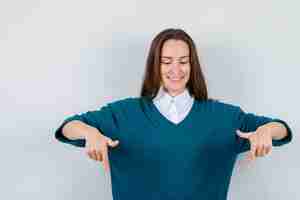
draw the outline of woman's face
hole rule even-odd
[[[165,41],[162,48],[161,54],[160,67],[161,73],[162,83],[165,88],[171,96],[175,96],[183,92],[189,79],[190,75],[191,66],[190,65],[189,48],[188,44],[181,40],[168,39],[170,40]]]

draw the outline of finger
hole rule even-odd
[[[252,161],[256,159],[256,155],[257,145],[256,140],[252,139],[251,143],[251,147],[249,155],[250,160],[252,160]]]
[[[107,147],[105,147],[102,152],[102,156],[103,160],[102,160],[105,171],[108,172],[110,167],[109,164],[108,156]]]
[[[261,144],[258,148],[257,152],[259,153],[257,153],[258,157],[262,157],[265,156],[265,148],[264,144]]]
[[[266,156],[268,153],[268,145],[266,144],[264,144],[263,149],[264,149],[263,152],[263,156]]]
[[[249,151],[248,155],[247,156],[247,160],[252,161],[255,159],[255,155],[251,152],[253,151]]]
[[[119,141],[117,140],[113,141],[113,140],[109,138],[107,141],[109,146],[112,147],[114,147],[118,145]]]
[[[269,149],[269,145],[268,138],[265,137],[264,141],[262,145],[262,150],[263,148],[262,152],[262,156],[266,156],[268,153]]]
[[[93,150],[91,150],[89,149],[87,153],[90,159],[95,159],[95,156]]]
[[[87,156],[88,155],[90,159],[94,159],[92,157],[92,153],[89,149],[87,152]]]
[[[271,153],[272,145],[272,139],[270,143],[270,140],[267,144],[266,149],[266,154],[270,154]]]
[[[107,138],[107,142],[108,146],[113,147],[115,146],[115,142],[110,138]]]
[[[263,141],[264,138],[260,136],[258,136],[257,139],[257,150],[256,148],[257,155],[258,157],[262,157],[264,153],[263,150],[264,152],[264,143],[263,145],[264,139]]]
[[[97,157],[96,150],[92,150],[91,154],[92,156],[92,160],[93,158],[96,162],[97,161]]]
[[[269,142],[269,146],[270,148],[269,153],[272,153],[273,144],[272,137]]]
[[[272,145],[269,145],[267,148],[267,154],[271,154],[272,152]]]
[[[96,151],[97,160],[100,161],[102,161],[102,158],[101,151],[97,150],[99,151]]]
[[[272,139],[266,134],[264,134],[265,138],[264,136],[263,140],[262,149],[263,147],[262,153],[263,155],[261,156],[265,156],[269,153],[272,141]]]
[[[116,140],[114,141],[113,142],[112,147],[114,147],[118,146],[119,142],[120,141]]]
[[[114,143],[113,142],[111,138],[107,138],[107,140],[106,141],[109,146],[110,146]]]
[[[239,137],[249,139],[249,137],[254,133],[252,132],[246,132],[248,133],[244,132],[239,131],[241,130],[236,130],[236,132]]]

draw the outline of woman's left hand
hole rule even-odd
[[[256,129],[258,130],[251,132],[243,132],[239,130],[236,131],[238,136],[242,138],[249,139],[249,140],[251,147],[250,151],[248,155],[248,159],[253,160],[258,156],[258,157],[262,157],[270,153],[271,153],[272,147],[272,137],[270,129],[261,127],[259,128]]]

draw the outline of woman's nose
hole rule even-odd
[[[174,72],[178,72],[177,73],[182,71],[181,68],[180,64],[178,63],[173,63],[171,67],[170,71]]]

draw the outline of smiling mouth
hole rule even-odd
[[[184,77],[185,76],[179,77],[171,77],[167,76],[167,79],[174,81],[178,81],[183,79]]]

